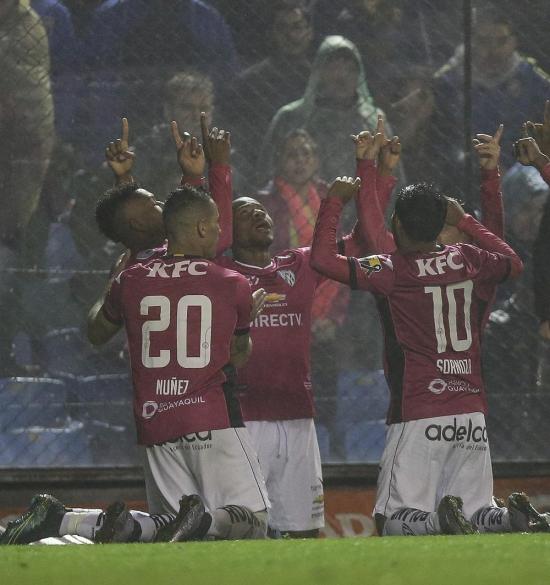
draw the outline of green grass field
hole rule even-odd
[[[187,584],[200,585],[311,585],[424,585],[434,583],[445,585],[550,585],[550,535],[480,535],[464,537],[421,537],[365,538],[310,541],[253,541],[141,545],[63,546],[8,546],[0,548],[0,582],[4,585],[169,585]]]

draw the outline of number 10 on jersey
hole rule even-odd
[[[424,287],[424,292],[428,294],[432,295],[435,332],[437,343],[437,353],[445,353],[448,349],[448,342],[446,332],[446,325],[449,332],[451,346],[455,352],[466,351],[471,347],[472,342],[471,319],[470,313],[473,287],[472,280],[462,282],[445,286]],[[457,301],[455,295],[456,291],[462,291],[464,300],[463,305],[464,321],[463,328],[465,332],[465,339],[459,339],[457,319]],[[444,314],[444,309],[443,298],[445,293],[447,301],[447,315]]]

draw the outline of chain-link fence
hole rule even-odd
[[[29,0],[0,1],[0,182],[3,202],[0,217],[0,397],[0,466],[131,465],[137,461],[132,414],[132,394],[124,339],[122,334],[101,349],[92,348],[85,339],[86,314],[103,290],[120,249],[102,236],[93,222],[96,201],[113,180],[103,160],[106,143],[119,137],[121,116],[128,116],[135,155],[134,176],[162,200],[181,180],[168,123],[174,118],[190,134],[200,135],[199,114],[206,111],[208,121],[231,131],[234,193],[259,197],[274,214],[277,233],[272,252],[310,244],[313,222],[328,181],[339,175],[355,175],[355,149],[349,135],[375,126],[377,113],[384,111],[389,131],[399,135],[404,149],[397,172],[400,183],[431,179],[475,208],[481,207],[476,155],[466,144],[476,132],[492,134],[504,122],[501,163],[507,241],[521,254],[527,270],[518,282],[500,287],[484,337],[484,368],[489,401],[488,427],[495,461],[548,461],[550,398],[549,346],[539,334],[540,315],[535,315],[532,251],[549,188],[536,169],[515,164],[512,147],[524,120],[541,121],[545,100],[550,97],[549,3],[539,0],[523,3],[502,0],[494,5],[446,0],[313,0],[309,2],[262,0]],[[382,336],[373,298],[330,289],[317,291],[320,301],[314,315],[311,355],[319,441],[325,462],[377,462],[383,449],[388,392],[382,369]]]

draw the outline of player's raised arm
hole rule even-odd
[[[471,236],[474,241],[483,249],[489,252],[497,253],[510,259],[510,271],[509,278],[517,278],[523,271],[523,264],[520,257],[516,253],[506,242],[494,234],[473,217],[465,213],[464,210],[456,200],[448,198],[447,213],[445,221],[448,225],[455,226],[460,230]]]
[[[347,257],[338,254],[336,234],[341,213],[344,206],[356,195],[360,188],[361,182],[360,178],[338,177],[331,186],[326,198],[322,201],[316,223],[310,259],[311,266],[320,273],[334,280],[347,284],[351,284],[350,273],[350,264]]]
[[[481,185],[480,188],[480,195],[482,214],[482,222],[488,229],[500,238],[504,238],[504,218],[503,201],[500,186],[500,175],[498,166],[500,157],[500,141],[503,131],[502,123],[498,128],[493,136],[486,134],[477,134],[473,142],[474,147],[479,157]]]
[[[550,100],[546,100],[544,112],[543,123],[534,123],[531,121],[526,122],[526,128],[535,140],[541,152],[550,158]]]
[[[130,149],[129,144],[129,123],[127,118],[122,118],[122,126],[121,137],[109,143],[105,150],[107,162],[112,171],[115,176],[115,184],[130,183],[134,182],[131,172],[134,163],[135,155]]]
[[[528,136],[527,131],[527,125],[524,125],[522,130],[523,136],[514,144],[514,148],[517,160],[525,166],[533,166],[538,170],[545,182],[550,185],[550,157],[541,151],[537,141],[533,138]]]
[[[198,139],[186,132],[180,133],[178,125],[176,121],[171,121],[171,133],[176,149],[177,161],[182,172],[181,184],[189,184],[195,186],[203,186],[203,178],[205,166],[205,155],[202,144],[199,143]]]
[[[395,251],[395,245],[393,236],[385,226],[385,212],[396,180],[390,175],[399,161],[401,147],[398,137],[394,137],[391,141],[386,138],[383,117],[379,116],[376,134],[371,135],[367,130],[352,138],[356,144],[357,173],[361,181],[361,187],[357,201],[357,210],[361,234],[367,249],[358,250],[346,249],[346,254],[358,256],[376,252],[382,253]]]
[[[233,197],[232,180],[232,170],[230,165],[231,149],[231,133],[222,129],[215,127],[210,130],[207,125],[206,114],[202,111],[200,120],[203,145],[206,158],[209,164],[209,190],[218,207],[220,217],[219,220],[221,231],[216,253],[217,257],[232,246],[232,201]]]

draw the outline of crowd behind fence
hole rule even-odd
[[[473,209],[480,205],[475,157],[465,150],[465,117],[471,120],[471,132],[493,133],[503,123],[501,166],[507,239],[521,255],[527,269],[519,281],[500,288],[484,338],[484,366],[489,402],[488,426],[494,461],[549,461],[550,345],[538,332],[542,316],[535,311],[533,250],[550,188],[533,168],[516,164],[512,147],[525,120],[540,121],[550,92],[549,2],[474,1],[471,37],[464,37],[465,3],[448,0],[313,0],[309,2],[264,0],[15,0],[0,3],[0,191],[2,199],[0,218],[0,467],[134,465],[137,461],[125,343],[122,334],[100,350],[87,344],[84,331],[87,311],[104,289],[110,268],[122,250],[102,236],[94,224],[94,204],[113,180],[104,161],[105,144],[119,136],[122,115],[130,120],[136,179],[163,199],[181,180],[168,124],[175,119],[189,133],[199,136],[199,112],[206,112],[208,122],[231,131],[234,193],[259,197],[273,213],[277,229],[274,251],[310,244],[312,223],[328,182],[340,175],[355,175],[355,150],[349,135],[375,126],[378,113],[384,113],[390,133],[399,135],[403,146],[398,182],[436,181],[448,194],[465,198]],[[324,462],[377,462],[383,449],[388,392],[382,369],[382,337],[373,299],[342,288],[322,295],[313,325],[312,363],[319,441]],[[464,95],[465,45],[471,48],[471,96]],[[550,238],[550,232],[540,232],[539,241]]]

